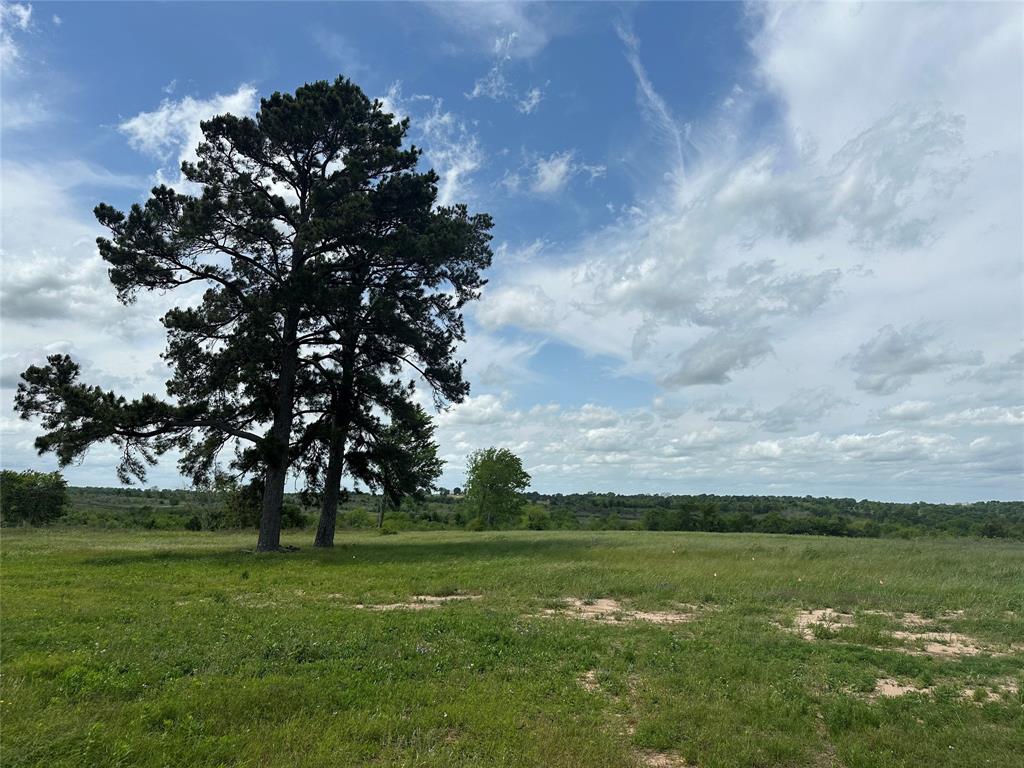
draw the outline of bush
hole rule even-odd
[[[361,507],[357,507],[346,511],[341,516],[341,524],[343,528],[362,529],[369,528],[375,526],[376,522],[373,516],[365,509]]]
[[[41,525],[52,522],[63,514],[67,501],[67,483],[58,472],[44,473],[27,470],[20,473],[4,470],[0,479],[0,522],[4,525],[16,525],[20,524]]]
[[[185,524],[186,530],[194,531],[198,531],[202,529],[202,524],[200,519],[197,515],[193,515]]]
[[[527,529],[532,530],[546,530],[552,527],[551,517],[544,506],[537,504],[528,504],[522,518],[522,526]]]
[[[285,503],[282,508],[282,528],[305,528],[309,521],[307,517],[303,512],[300,506],[293,503]],[[256,525],[258,528],[259,520],[259,515],[256,516]]]

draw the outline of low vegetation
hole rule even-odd
[[[307,532],[285,533],[284,544],[304,547],[288,554],[254,556],[252,533],[49,528],[7,528],[0,543],[4,629],[0,691],[4,766],[616,766],[844,766],[852,768],[1015,766],[1024,750],[1024,554],[1019,543],[964,539],[903,541],[739,534],[560,531],[344,533],[333,550],[311,548]],[[174,509],[186,503],[155,494],[146,500],[155,509]]]

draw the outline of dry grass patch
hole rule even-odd
[[[545,609],[541,612],[541,616],[562,616],[608,624],[621,624],[634,621],[642,621],[657,624],[673,624],[690,622],[698,617],[698,608],[690,605],[680,605],[676,611],[638,611],[624,608],[618,601],[611,598],[602,598],[594,600],[585,600],[577,598],[564,598],[562,607]]]

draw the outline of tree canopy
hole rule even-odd
[[[471,517],[479,521],[480,525],[490,528],[506,524],[519,516],[524,503],[521,493],[528,488],[531,480],[530,476],[523,468],[520,458],[508,449],[492,447],[476,451],[469,456],[466,475],[464,502]]]
[[[416,381],[425,382],[437,404],[462,401],[469,389],[455,348],[464,338],[462,308],[480,295],[483,271],[490,263],[490,216],[469,213],[465,205],[436,206],[438,176],[416,170],[421,151],[403,144],[408,128],[344,77],[263,99],[255,117],[222,115],[204,122],[196,161],[181,164],[189,193],[158,185],[148,200],[125,213],[101,203],[95,217],[111,233],[97,242],[119,300],[130,304],[141,291],[172,291],[198,282],[207,288],[198,304],[172,308],[162,319],[168,339],[164,358],[173,372],[164,398],[149,394],[134,400],[79,382],[80,368],[69,356],[53,356],[24,372],[15,407],[25,419],[40,415],[46,432],[35,441],[39,452],[54,451],[62,466],[77,460],[96,442],[112,442],[123,451],[118,473],[122,481],[138,478],[167,450],[180,450],[180,470],[198,484],[210,483],[227,448],[233,472],[263,480],[259,551],[279,548],[284,484],[289,470],[301,470],[323,498],[317,545],[331,545],[340,483],[346,467],[398,493],[433,481],[433,464],[422,460],[426,412],[415,414],[412,396]],[[404,457],[397,435],[417,434]],[[425,473],[414,482],[408,479],[412,467]]]

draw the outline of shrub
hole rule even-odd
[[[526,506],[522,519],[522,526],[530,530],[546,530],[552,527],[552,522],[551,517],[547,510],[544,506],[537,504],[530,504]]]

